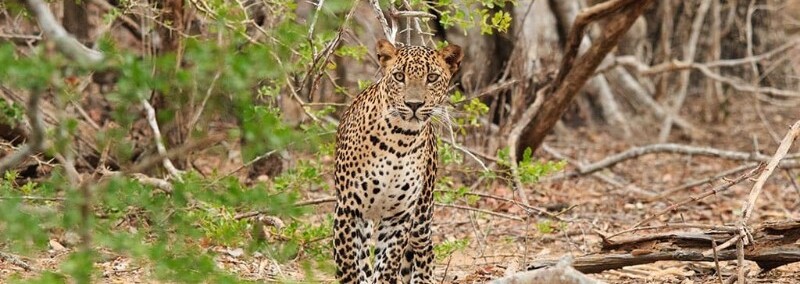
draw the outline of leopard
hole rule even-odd
[[[336,193],[333,229],[333,248],[338,283],[432,283],[434,254],[432,241],[433,193],[436,180],[438,159],[437,138],[433,121],[444,113],[450,83],[459,68],[463,55],[461,47],[452,43],[440,49],[414,45],[395,45],[385,39],[380,39],[375,46],[381,77],[357,95],[342,115],[337,129],[335,151],[334,185]]]

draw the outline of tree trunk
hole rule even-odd
[[[537,149],[541,144],[546,136],[559,120],[575,96],[586,82],[592,77],[597,67],[637,19],[652,0],[643,1],[619,1],[605,2],[586,10],[579,15],[568,36],[565,55],[562,61],[559,73],[546,95],[545,102],[531,122],[527,124],[523,130],[520,142],[517,148],[517,156],[521,157],[525,148]],[[583,55],[577,58],[578,49],[583,38],[586,25],[601,18],[610,18],[603,29],[602,34]],[[592,14],[586,11],[599,11]],[[604,10],[601,8],[612,6]]]
[[[67,32],[73,35],[80,43],[87,44],[89,41],[89,29],[90,29],[86,12],[87,0],[65,0],[63,7],[63,25]]]

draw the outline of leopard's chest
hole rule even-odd
[[[411,209],[421,194],[426,174],[426,168],[423,162],[425,154],[420,152],[400,158],[396,157],[377,158],[367,163],[361,190],[365,204],[364,208],[365,218],[376,220],[391,217]]]

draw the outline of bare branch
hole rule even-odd
[[[103,60],[103,54],[95,50],[88,48],[79,42],[66,31],[56,20],[46,3],[41,0],[27,0],[26,2],[29,10],[35,15],[40,28],[46,36],[54,42],[59,51],[80,64],[90,65],[91,64],[96,64]]]
[[[728,189],[734,185],[740,183],[749,178],[759,173],[764,167],[759,167],[733,180],[729,181],[722,185],[716,187],[702,194],[688,198],[683,201],[676,203],[637,223],[632,227],[634,228],[638,227],[658,217],[668,213],[684,205],[701,200],[711,195],[715,195]]]
[[[749,196],[745,203],[743,204],[741,220],[744,225],[747,222],[751,216],[755,204],[761,192],[764,185],[773,172],[779,165],[781,160],[785,158],[794,141],[800,136],[800,121],[797,121],[790,129],[782,141],[772,158],[770,159],[765,171],[760,175],[750,192]]]
[[[715,157],[732,160],[765,162],[770,158],[762,154],[723,150],[708,147],[704,147],[667,143],[669,144],[655,144],[644,146],[634,147],[620,153],[612,155],[594,163],[578,168],[575,172],[563,174],[568,177],[590,174],[595,172],[615,165],[621,162],[639,157],[645,155],[659,153],[666,153],[692,155]],[[782,166],[795,166],[799,161],[787,161]],[[795,158],[795,156],[790,157]]]
[[[694,61],[702,24],[711,5],[712,0],[703,0],[701,3],[696,16],[692,24],[689,41],[686,48],[684,49],[683,60],[690,63]],[[680,79],[677,96],[676,96],[674,104],[672,108],[672,112],[677,114],[682,107],[688,92],[689,80],[691,74],[689,70],[680,72]],[[659,136],[659,142],[663,143],[667,141],[672,128],[673,121],[672,116],[668,116],[664,119]]]
[[[529,202],[519,175],[517,163],[519,158],[517,153],[521,153],[520,149],[518,149],[519,140],[526,126],[530,124],[543,104],[546,92],[549,92],[550,88],[544,87],[537,92],[533,103],[525,111],[517,122],[514,128],[510,131],[507,142],[509,150],[510,169],[514,183],[513,185],[523,204],[529,205]]]
[[[699,71],[710,79],[718,81],[730,86],[738,91],[747,92],[755,92],[787,97],[800,98],[800,92],[779,89],[771,87],[762,87],[749,85],[743,82],[738,78],[730,78],[714,72],[710,69],[710,65],[699,63],[689,63],[675,60],[667,63],[663,63],[652,67],[647,66],[631,57],[623,56],[616,59],[617,63],[633,67],[642,75],[654,75],[662,73],[688,69],[695,69]]]
[[[396,45],[395,39],[396,40],[397,29],[394,25],[393,21],[391,28],[379,4],[379,0],[369,0],[371,7],[383,30],[384,35],[389,42]]]
[[[167,151],[163,141],[162,137],[156,118],[155,110],[151,104],[145,99],[141,99],[140,103],[141,103],[146,112],[146,119],[154,135],[154,141],[156,144],[157,150],[160,155],[164,156],[162,159],[162,164],[172,177],[178,180],[181,180],[181,176],[180,171],[175,168],[170,159],[166,157]]]
[[[23,146],[15,152],[8,155],[0,159],[0,173],[4,173],[18,163],[25,157],[38,151],[43,147],[45,136],[44,124],[39,106],[42,95],[42,93],[36,90],[29,98],[26,112],[31,128],[31,136],[27,144]]]

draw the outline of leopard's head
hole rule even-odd
[[[381,38],[377,44],[377,52],[383,74],[381,81],[389,97],[389,114],[409,123],[424,124],[438,111],[442,111],[447,97],[447,90],[451,79],[458,69],[463,56],[461,48],[456,45],[449,45],[440,50],[436,50],[422,46],[406,46],[397,48],[388,41]]]

